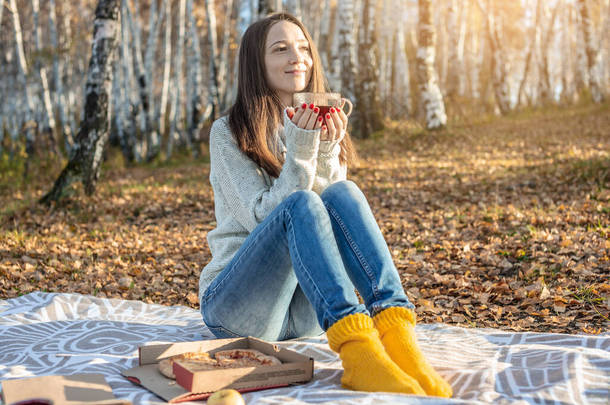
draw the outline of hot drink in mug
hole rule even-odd
[[[309,105],[313,104],[320,109],[319,115],[324,116],[329,112],[331,107],[338,108],[343,108],[345,104],[349,105],[349,110],[344,111],[347,116],[351,114],[353,107],[353,103],[349,100],[341,97],[340,93],[322,93],[302,92],[293,94],[293,105],[298,106],[305,104]]]

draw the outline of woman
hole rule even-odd
[[[418,348],[414,332],[415,317],[412,305],[405,295],[390,253],[363,194],[354,183],[346,180],[346,169],[353,152],[346,130],[348,119],[340,107],[319,118],[319,108],[313,105],[292,106],[293,93],[302,91],[323,92],[325,88],[320,59],[310,36],[300,21],[287,13],[278,13],[252,24],[244,34],[239,53],[238,97],[228,114],[215,122],[210,133],[211,181],[214,192],[217,227],[207,235],[213,258],[203,271],[200,280],[200,301],[203,320],[218,338],[252,336],[268,340],[281,340],[327,333],[330,347],[340,355],[344,369],[342,383],[346,388],[368,391],[386,391],[451,397],[451,388],[429,365]],[[360,292],[365,304],[359,304],[354,287]]]

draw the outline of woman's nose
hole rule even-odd
[[[290,55],[291,62],[297,63],[305,61],[304,60],[304,56],[305,58],[304,52],[300,50],[297,48],[292,48]]]

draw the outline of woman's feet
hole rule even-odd
[[[391,307],[382,311],[373,318],[375,326],[379,332],[384,347],[390,358],[407,374],[415,379],[424,390],[427,395],[450,398],[452,394],[451,386],[435,371],[425,358],[418,346],[414,329],[415,321],[415,315],[413,311],[402,307]]]
[[[386,352],[371,318],[367,315],[360,313],[356,313],[339,320],[328,329],[327,334],[331,349],[339,354],[343,364],[344,372],[341,381],[345,388],[362,391],[374,391],[397,392],[421,395],[425,395],[424,390],[416,380],[401,370],[390,358]]]

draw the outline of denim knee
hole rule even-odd
[[[321,199],[325,202],[331,203],[339,203],[346,199],[358,199],[364,196],[359,187],[352,181],[348,180],[345,180],[334,183],[327,187],[321,195]]]
[[[324,207],[322,200],[319,195],[312,191],[308,190],[299,190],[292,193],[287,199],[290,203],[289,205],[292,207],[305,208],[314,211],[320,209]]]

